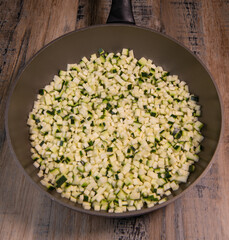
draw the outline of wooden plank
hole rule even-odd
[[[98,24],[105,24],[108,16],[111,3],[110,1],[102,0],[91,0],[89,5],[87,0],[79,0],[78,7],[77,17],[76,28],[82,28],[86,26],[90,26]]]
[[[219,82],[225,79],[228,73],[228,68],[224,64],[225,53],[221,52],[228,48],[228,40],[225,35],[225,28],[219,25],[224,23],[220,19],[220,13],[216,11],[219,9],[223,10],[218,4],[223,4],[216,1],[191,1],[187,2],[179,1],[173,1],[169,4],[165,6],[167,10],[163,10],[165,26],[170,26],[165,32],[182,42],[202,59],[205,61],[210,71],[217,82],[219,87],[225,89],[222,91],[227,91],[226,82]],[[176,239],[182,239],[182,235],[184,239],[226,239],[228,236],[228,230],[226,230],[225,219],[228,219],[228,214],[223,211],[224,206],[219,203],[222,197],[219,192],[224,192],[220,188],[224,186],[225,181],[219,177],[223,175],[218,172],[224,169],[227,164],[221,164],[223,159],[222,154],[218,153],[222,156],[217,158],[216,162],[207,175],[203,178],[201,182],[189,191],[182,200],[182,208],[186,210],[182,214],[184,230],[181,235],[176,233]],[[223,29],[221,33],[216,39],[215,34],[219,29]],[[226,201],[228,202],[228,197],[226,196],[222,199],[227,206]],[[167,24],[166,21],[172,21],[176,24],[171,25]],[[215,226],[219,226],[216,231],[209,231],[209,228],[214,230]],[[208,228],[203,228],[203,223],[210,227]],[[224,9],[229,7],[224,4]],[[224,218],[222,218],[222,212],[224,212]],[[220,73],[218,72],[219,68],[221,69]],[[223,151],[222,147],[219,152]],[[222,206],[221,210],[219,206]]]
[[[4,115],[0,113],[0,191],[0,239],[101,239],[191,239],[229,239],[229,232],[227,224],[229,220],[229,192],[228,188],[229,176],[227,172],[229,165],[228,159],[229,153],[229,127],[225,124],[224,135],[216,160],[211,169],[201,181],[184,196],[175,202],[164,208],[144,216],[127,219],[109,219],[96,217],[78,213],[53,202],[37,190],[23,175],[13,160],[6,143],[4,124]],[[105,23],[109,12],[111,1],[101,0],[92,0],[89,5],[85,0],[45,0],[37,1],[10,0],[0,2],[0,55],[0,112],[4,113],[7,92],[11,83],[17,72],[28,60],[34,54],[43,46],[49,42],[67,32],[87,26]],[[228,15],[229,7],[229,1],[208,0],[192,0],[188,1],[178,0],[141,0],[133,0],[133,9],[137,25],[151,28],[173,37],[184,44],[201,58],[206,64],[216,81],[223,100],[226,121],[229,112],[228,79],[229,69],[228,65],[229,55],[229,19]]]
[[[5,1],[1,9],[6,9],[4,17],[1,23],[1,32],[4,37],[2,42],[1,49],[3,52],[1,61],[1,96],[5,98],[1,103],[0,107],[2,112],[4,111],[6,98],[6,94],[9,84],[15,76],[16,73],[32,55],[36,52],[47,42],[64,33],[75,29],[75,22],[71,15],[65,14],[75,10],[75,18],[77,10],[77,1],[71,1],[64,7],[60,1],[49,1],[40,2],[34,1]],[[51,208],[43,208],[51,205],[51,200],[46,197],[35,189],[22,174],[13,161],[5,141],[5,134],[3,120],[2,113],[0,118],[1,126],[1,170],[0,168],[1,182],[0,187],[3,191],[0,198],[0,238],[7,239],[35,239],[31,236],[39,236],[44,240],[47,234],[46,229],[36,225],[41,219],[43,224],[45,219],[49,219]],[[50,19],[50,11],[55,11],[57,7],[61,7],[66,17],[64,22],[62,15],[59,22],[54,18],[55,23],[53,22],[53,18]],[[55,30],[54,24],[58,23],[60,27],[58,31],[53,31],[56,35],[50,31],[47,35],[49,20],[53,25],[53,30]],[[69,28],[64,28],[65,22]],[[71,11],[68,9],[71,4]],[[40,214],[42,214],[42,218],[39,218]],[[34,231],[39,228],[39,232]]]

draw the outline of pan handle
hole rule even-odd
[[[107,20],[107,23],[120,23],[135,24],[134,16],[133,16],[131,0],[112,0],[111,10],[110,11],[109,16]]]

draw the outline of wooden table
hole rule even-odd
[[[229,1],[217,0],[192,0],[188,1],[180,0],[132,0],[136,24],[158,30],[174,38],[183,43],[203,60],[217,82],[224,103],[225,123],[224,135],[214,163],[211,169],[196,186],[192,187],[186,195],[164,208],[147,215],[140,217],[125,219],[109,219],[90,216],[75,212],[52,201],[32,186],[15,164],[10,153],[6,140],[4,122],[4,114],[7,92],[16,74],[37,51],[52,40],[67,32],[91,25],[105,23],[108,15],[111,1],[105,0],[1,0],[0,4],[0,93],[0,152],[1,156],[0,163],[0,239],[6,240],[11,239],[81,239],[109,239],[170,239],[202,240],[229,239],[229,173],[229,128],[227,122],[229,110]]]

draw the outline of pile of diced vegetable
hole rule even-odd
[[[193,164],[199,159],[197,154],[201,151],[200,143],[203,139],[200,130],[203,125],[198,119],[201,113],[197,97],[189,93],[188,86],[184,81],[180,81],[176,75],[171,76],[170,74],[143,57],[138,60],[134,57],[133,50],[123,49],[121,53],[107,53],[100,49],[98,54],[91,55],[90,59],[83,57],[79,64],[68,64],[67,71],[60,71],[50,84],[40,90],[28,120],[30,129],[31,150],[35,168],[39,168],[38,176],[42,178],[41,183],[47,187],[50,191],[55,189],[62,196],[82,205],[86,209],[102,210],[118,213],[128,211],[139,210],[144,207],[150,207],[167,200],[167,196],[179,188],[179,183],[186,182],[189,175],[195,168]]]

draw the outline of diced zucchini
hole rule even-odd
[[[128,56],[129,56],[129,49],[124,48],[122,51],[122,54]]]
[[[187,159],[195,161],[198,161],[199,159],[198,155],[194,154],[190,153],[192,152],[187,152],[186,155]]]
[[[117,195],[118,198],[122,200],[126,200],[126,195],[121,189]]]
[[[60,176],[56,181],[56,186],[57,188],[61,187],[61,185],[65,183],[67,180],[66,176],[64,175]]]
[[[163,203],[171,193],[179,188],[179,184],[187,181],[189,174],[195,170],[194,162],[199,160],[198,154],[202,149],[200,144],[203,139],[201,132],[203,125],[198,119],[201,114],[201,107],[197,104],[198,98],[189,92],[188,85],[175,75],[171,75],[161,67],[153,64],[152,60],[144,58],[136,59],[132,50],[125,48],[117,53],[107,53],[101,48],[98,55],[84,56],[78,64],[68,64],[67,71],[62,70],[54,77],[52,82],[39,91],[32,111],[27,122],[30,128],[31,149],[33,164],[38,170],[38,175],[41,179],[41,184],[45,186],[50,190],[54,189],[64,197],[75,203],[82,204],[83,208],[89,210],[112,212],[118,214],[127,211],[133,211]]]
[[[142,66],[143,66],[147,64],[147,61],[143,56],[138,62],[139,65]]]

